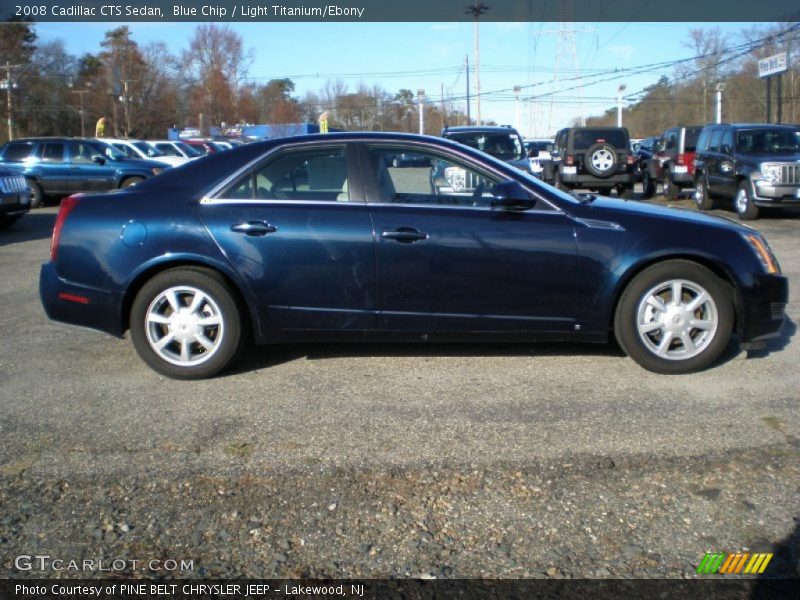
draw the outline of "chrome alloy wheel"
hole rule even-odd
[[[591,157],[591,163],[597,170],[602,172],[607,171],[613,167],[615,162],[615,156],[611,151],[606,148],[600,148],[593,153]]]
[[[703,352],[714,338],[719,326],[719,313],[713,298],[702,286],[688,280],[674,279],[656,285],[643,295],[637,310],[637,327],[639,336],[647,350],[660,358],[677,361],[689,359]]]
[[[199,289],[188,286],[177,286],[168,288],[154,298],[147,310],[145,320],[145,327],[147,339],[154,352],[165,361],[178,366],[192,366],[204,363],[214,355],[221,345],[225,332],[224,322],[221,310],[213,298]]]

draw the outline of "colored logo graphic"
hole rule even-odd
[[[753,553],[742,552],[738,553],[707,553],[697,568],[696,574],[763,574],[767,566],[773,557],[773,553]]]

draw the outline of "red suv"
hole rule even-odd
[[[665,130],[656,144],[652,158],[645,160],[642,169],[642,179],[644,196],[648,198],[654,196],[658,182],[662,182],[664,196],[671,200],[677,200],[683,188],[693,187],[694,181],[694,158],[697,141],[703,126],[679,126]]]

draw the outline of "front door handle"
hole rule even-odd
[[[384,230],[380,233],[382,238],[397,241],[403,243],[411,243],[422,240],[428,239],[428,235],[410,227],[400,227],[392,230]]]
[[[237,224],[231,226],[231,231],[239,233],[243,233],[248,236],[260,237],[270,233],[273,233],[277,231],[277,227],[265,221],[249,221],[249,222]]]

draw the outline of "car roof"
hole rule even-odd
[[[444,128],[442,133],[449,132],[477,132],[481,131],[494,132],[516,132],[516,129],[508,125],[502,126],[490,126],[453,126]]]

